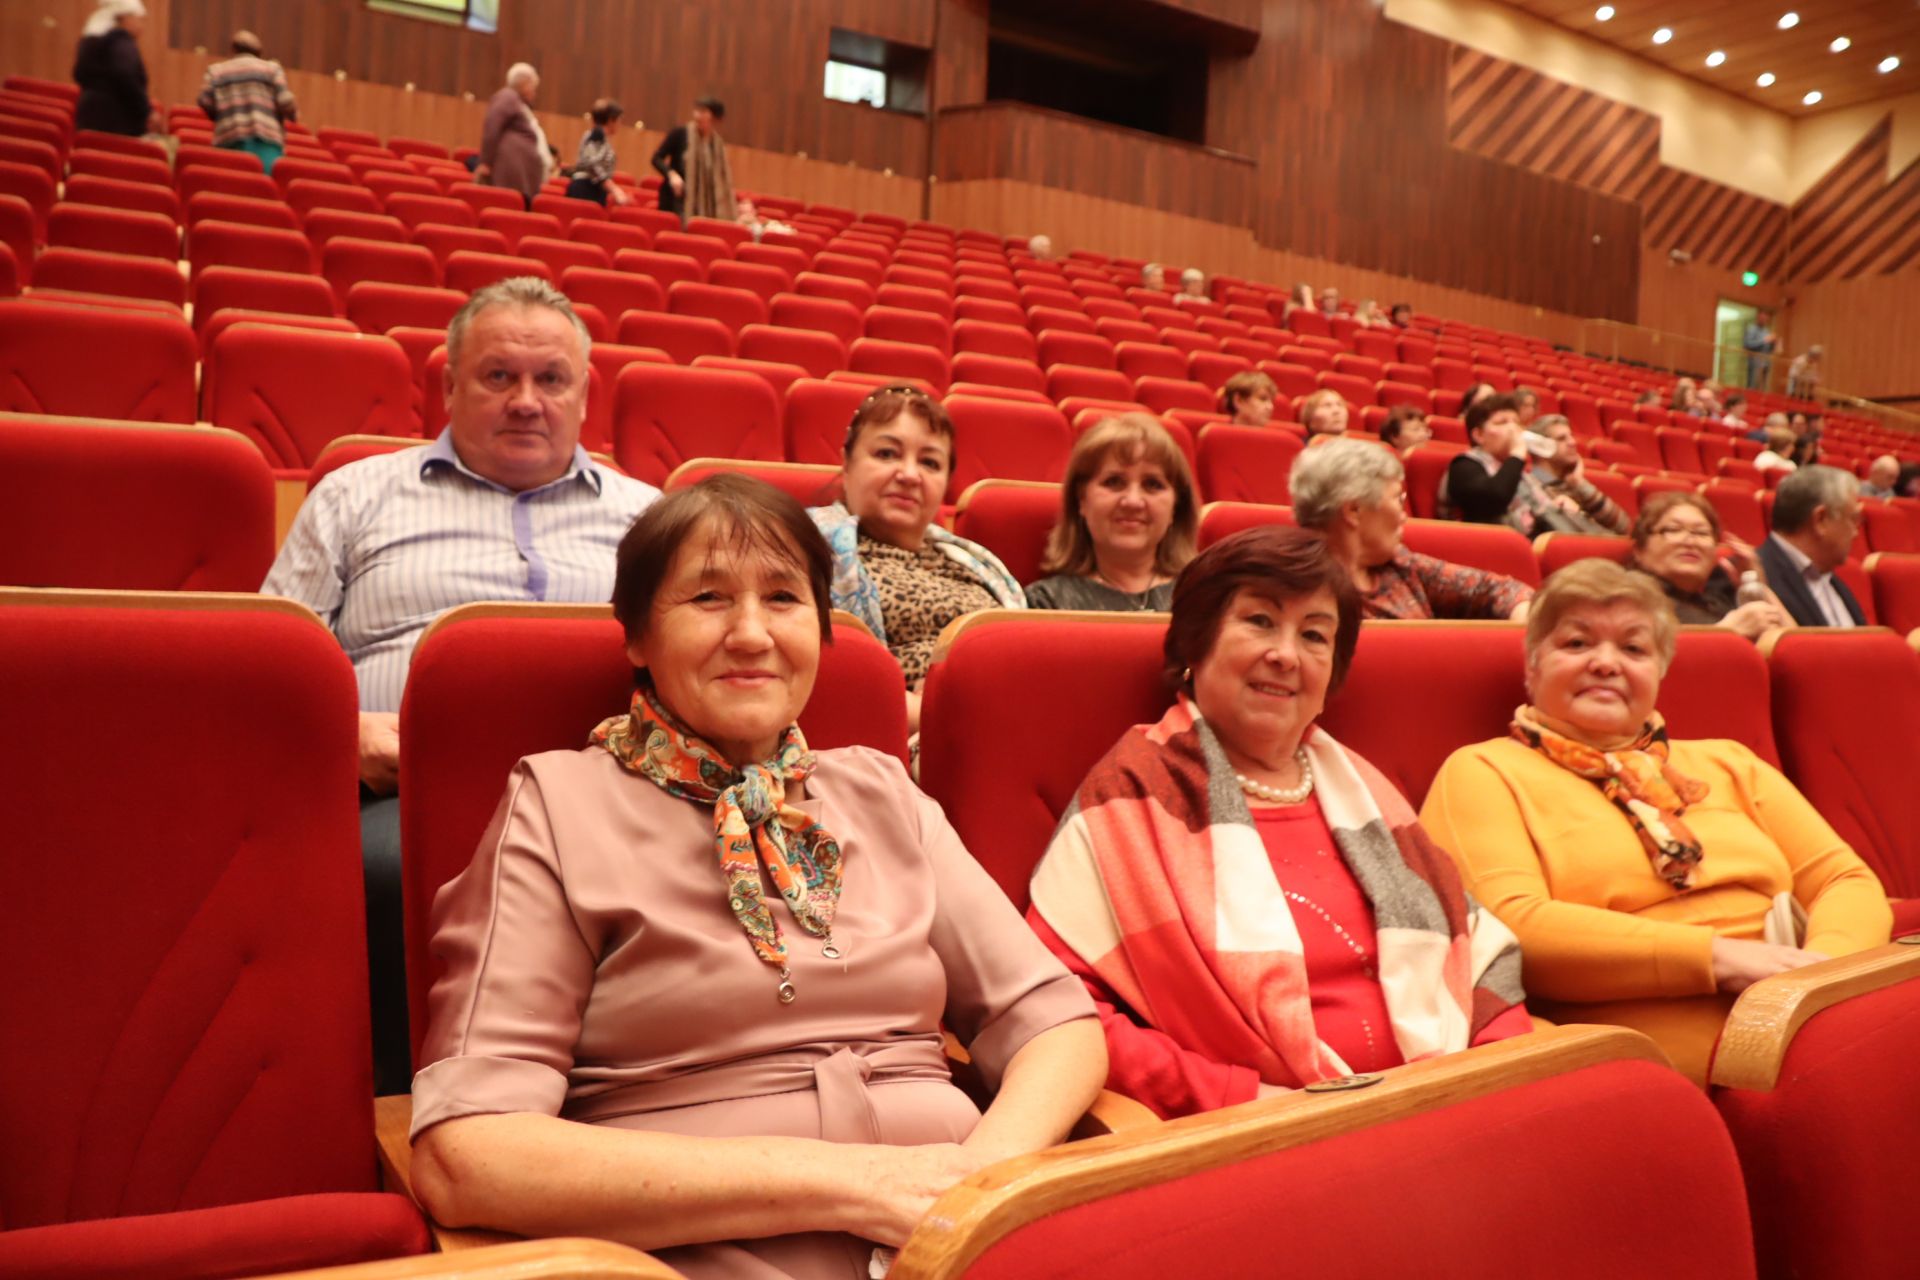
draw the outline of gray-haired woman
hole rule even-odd
[[[1296,521],[1302,526],[1322,533],[1334,557],[1346,566],[1360,595],[1363,617],[1381,619],[1524,619],[1533,589],[1515,579],[1408,551],[1401,538],[1406,519],[1403,464],[1391,450],[1370,441],[1327,438],[1297,455],[1289,479]]]

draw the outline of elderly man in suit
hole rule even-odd
[[[1830,466],[1812,465],[1802,467],[1780,482],[1775,498],[1772,535],[1757,549],[1767,581],[1798,625],[1849,627],[1865,625],[1864,613],[1850,589],[1832,572],[1845,561],[1863,517],[1859,482],[1855,476]]]

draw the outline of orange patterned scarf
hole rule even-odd
[[[1687,807],[1707,797],[1708,784],[1681,775],[1668,764],[1669,744],[1662,716],[1652,713],[1639,736],[1618,750],[1602,751],[1545,726],[1531,705],[1517,708],[1512,725],[1513,736],[1575,774],[1595,781],[1609,801],[1622,811],[1645,846],[1655,873],[1678,891],[1691,889],[1703,847],[1682,820]]]

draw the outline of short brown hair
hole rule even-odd
[[[1305,427],[1309,435],[1313,434],[1313,416],[1320,406],[1330,401],[1346,405],[1345,397],[1338,392],[1328,388],[1321,388],[1308,394],[1301,399],[1297,410],[1299,423]],[[1349,427],[1355,414],[1349,407]]]
[[[1220,411],[1230,416],[1237,414],[1241,397],[1251,395],[1263,390],[1277,401],[1278,389],[1272,378],[1263,372],[1248,370],[1233,375],[1221,387],[1218,400]]]
[[[1194,557],[1199,508],[1194,484],[1185,454],[1160,422],[1146,414],[1130,413],[1104,419],[1080,436],[1073,448],[1061,489],[1061,514],[1049,534],[1041,565],[1042,573],[1086,575],[1095,570],[1095,551],[1090,533],[1079,512],[1086,487],[1110,457],[1127,465],[1142,461],[1159,467],[1175,492],[1175,509],[1171,523],[1156,549],[1155,568],[1159,573],[1176,574]]]
[[[850,421],[843,445],[843,458],[850,458],[860,436],[868,426],[878,423],[891,423],[903,412],[912,412],[933,434],[947,439],[950,456],[957,448],[952,423],[946,410],[937,399],[917,388],[902,385],[883,387],[875,390],[861,402]]]
[[[1606,606],[1621,602],[1636,605],[1650,616],[1662,674],[1669,668],[1676,648],[1677,622],[1671,603],[1657,579],[1648,574],[1636,572],[1603,557],[1591,557],[1570,563],[1553,574],[1531,601],[1525,633],[1526,666],[1531,672],[1539,649],[1571,610],[1586,606]]]
[[[729,534],[736,548],[768,554],[801,570],[813,592],[822,642],[831,641],[832,555],[823,535],[797,499],[766,482],[743,474],[722,472],[659,498],[636,519],[619,543],[611,604],[630,644],[643,638],[650,621],[653,601],[680,548],[702,529],[713,526]]]
[[[1360,623],[1360,601],[1347,571],[1329,552],[1324,538],[1309,530],[1271,524],[1244,530],[1214,543],[1186,566],[1175,583],[1164,649],[1165,676],[1171,685],[1190,691],[1190,668],[1212,652],[1230,602],[1243,587],[1285,599],[1300,597],[1325,588],[1334,595],[1338,617],[1328,697],[1339,691],[1357,646]]]
[[[1463,419],[1470,441],[1474,439],[1477,432],[1497,413],[1504,411],[1518,412],[1518,400],[1514,394],[1497,392],[1482,398],[1465,409]]]
[[[1716,511],[1704,497],[1695,493],[1680,491],[1668,491],[1655,494],[1644,503],[1629,533],[1636,550],[1645,549],[1653,531],[1664,517],[1677,507],[1686,506],[1698,511],[1709,522],[1716,544],[1722,536],[1722,525]]]
[[[1427,411],[1416,404],[1402,403],[1391,408],[1387,417],[1380,427],[1379,435],[1382,442],[1391,445],[1397,444],[1406,422],[1413,419],[1418,419],[1424,422],[1429,416]]]

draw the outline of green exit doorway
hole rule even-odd
[[[1725,387],[1748,388],[1750,368],[1756,375],[1755,386],[1764,390],[1769,379],[1771,360],[1764,359],[1752,364],[1743,350],[1747,327],[1757,319],[1759,309],[1753,304],[1722,298],[1716,304],[1716,331],[1715,376]]]

